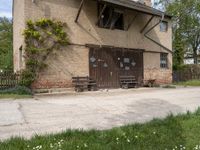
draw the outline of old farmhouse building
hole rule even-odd
[[[24,38],[22,34],[26,26],[26,21],[30,19],[34,21],[43,18],[49,18],[67,23],[67,31],[70,41],[70,45],[66,46],[63,51],[58,51],[56,55],[49,56],[47,61],[48,67],[41,72],[38,78],[33,84],[33,88],[41,89],[46,88],[65,88],[72,87],[72,77],[81,76],[89,76],[95,80],[99,88],[119,88],[119,76],[135,76],[138,82],[143,82],[155,79],[159,84],[172,82],[172,39],[171,18],[172,17],[151,7],[151,0],[144,0],[144,2],[135,0],[14,0],[13,15],[14,19],[14,69],[16,72],[25,68],[25,58],[23,57],[25,44],[24,43]]]

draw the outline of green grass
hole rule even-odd
[[[0,94],[0,99],[21,99],[28,98],[32,98],[32,96],[30,95],[26,95],[12,94]]]
[[[200,80],[188,80],[190,81],[182,82],[174,83],[175,85],[186,86],[200,86]]]
[[[109,130],[101,131],[94,131],[96,130],[88,131],[79,131],[71,130],[64,132],[60,134],[41,136],[37,136],[29,140],[26,140],[22,138],[13,138],[4,142],[0,142],[0,150],[33,150],[31,149],[40,150],[38,149],[47,150],[85,150],[165,150],[182,149],[187,148],[185,149],[191,150],[195,148],[200,149],[200,109],[193,114],[189,113],[183,115],[179,115],[175,117],[171,115],[164,120],[156,119],[148,123],[142,124],[135,124]]]

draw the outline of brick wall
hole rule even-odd
[[[67,48],[60,50],[55,53],[50,55],[46,61],[45,63],[48,64],[46,69],[45,69],[41,72],[40,73],[37,80],[33,83],[32,87],[41,89],[42,88],[65,88],[73,86],[71,80],[73,76],[89,76],[89,69],[88,65],[89,59],[88,55],[89,49],[85,47],[75,46],[68,46]]]

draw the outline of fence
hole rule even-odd
[[[10,72],[2,72],[4,73],[0,73],[0,90],[2,90],[14,87],[19,84],[20,80],[20,76],[21,75]]]
[[[176,71],[173,72],[173,80],[174,82],[178,82],[192,80],[200,80],[200,65],[189,65],[184,68],[180,70]]]

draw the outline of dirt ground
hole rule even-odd
[[[76,93],[71,93],[63,95],[36,96],[32,99],[10,100],[8,99],[0,100],[0,139],[6,139],[12,136],[22,136],[28,138],[36,134],[55,133],[68,129],[97,129],[102,130],[138,122],[145,122],[153,119],[154,118],[161,118],[165,117],[170,113],[176,114],[186,112],[187,110],[194,111],[200,106],[200,87],[190,87],[186,88],[168,89],[156,88],[149,89],[145,88],[122,90],[123,89],[110,90],[106,90],[94,92]]]

